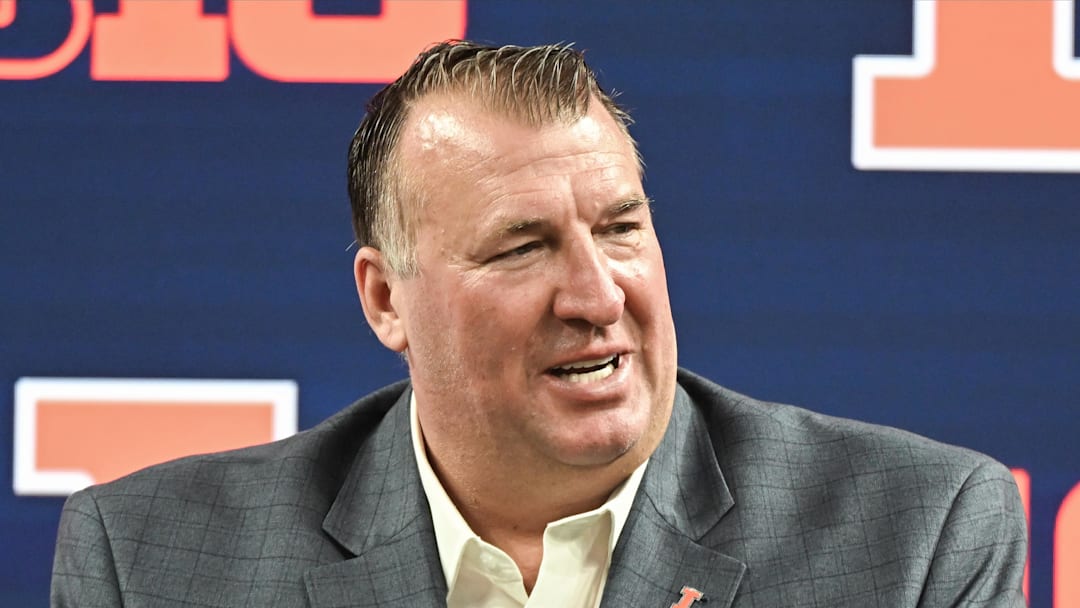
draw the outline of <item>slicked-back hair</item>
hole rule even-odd
[[[418,271],[415,253],[415,208],[424,197],[410,183],[410,169],[402,166],[397,157],[397,142],[410,110],[418,100],[432,94],[456,94],[474,101],[482,109],[535,128],[551,124],[569,124],[585,116],[593,99],[597,99],[611,115],[636,152],[636,146],[627,129],[632,119],[598,86],[596,76],[586,64],[582,53],[565,44],[528,47],[512,46],[488,46],[466,41],[451,41],[438,44],[421,53],[408,70],[372,98],[351,143],[348,156],[347,179],[357,245],[379,249],[390,271],[408,277]]]

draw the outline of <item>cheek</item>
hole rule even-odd
[[[623,288],[627,299],[627,306],[632,312],[665,315],[670,315],[670,308],[668,296],[665,269],[658,251],[653,255],[640,258],[625,264],[621,269],[621,280],[619,281]]]
[[[512,285],[487,282],[476,286],[453,303],[457,316],[456,324],[477,341],[476,357],[493,362],[494,368],[507,368],[519,364],[521,360],[541,344],[545,334],[541,330],[546,315],[543,282],[516,282]]]

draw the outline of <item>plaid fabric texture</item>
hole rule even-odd
[[[708,608],[851,607],[1025,606],[1020,590],[1028,537],[1019,498],[1008,470],[984,456],[892,429],[823,416],[793,407],[759,402],[727,390],[682,370],[671,424],[648,468],[616,550],[603,601],[604,608],[670,608],[685,585],[704,592]],[[407,383],[399,383],[369,395],[313,429],[272,444],[169,462],[70,496],[61,520],[53,574],[53,607],[351,607],[444,605],[446,592],[430,520],[409,441]]]

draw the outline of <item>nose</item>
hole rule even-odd
[[[616,281],[616,276],[605,254],[591,237],[583,242],[565,246],[564,254],[565,262],[559,271],[561,275],[554,301],[553,309],[555,316],[565,321],[582,320],[596,327],[610,326],[622,317],[625,301],[625,293]]]

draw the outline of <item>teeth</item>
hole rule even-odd
[[[574,370],[588,368],[611,363],[614,357],[607,357],[605,358],[582,361],[573,363],[556,368],[560,370]]]
[[[587,383],[602,380],[614,373],[614,365],[610,364],[602,368],[594,371],[583,373],[567,373],[564,377],[571,382],[576,383]]]
[[[618,365],[618,355],[606,358],[581,361],[554,368],[553,371],[566,380],[576,383],[586,383],[599,381],[610,376]]]

